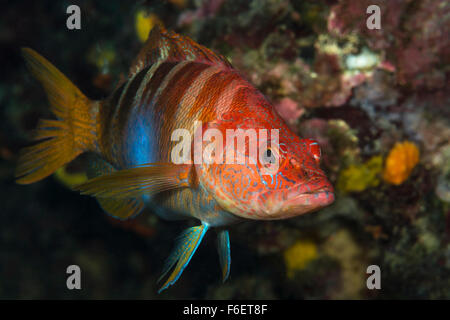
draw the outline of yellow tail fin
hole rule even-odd
[[[37,144],[23,149],[21,153],[16,171],[17,183],[22,184],[29,184],[40,180],[50,175],[60,167],[69,162],[83,152],[95,149],[97,103],[88,99],[73,83],[48,61],[32,49],[23,48],[22,53],[31,72],[42,84],[46,92],[53,112],[58,120],[40,120],[33,140],[41,140]]]

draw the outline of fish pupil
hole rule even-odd
[[[264,154],[264,160],[265,164],[269,165],[270,164],[274,164],[275,162],[275,158],[271,150],[272,149],[266,149],[265,153]]]

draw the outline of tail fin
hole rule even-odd
[[[32,49],[23,48],[22,53],[31,72],[42,84],[47,94],[53,112],[58,120],[40,120],[34,138],[38,143],[30,147],[24,148],[21,153],[16,171],[17,183],[22,184],[29,184],[40,180],[50,175],[60,167],[69,162],[83,152],[94,149],[96,136],[96,125],[97,103],[88,99],[73,83],[48,61]]]

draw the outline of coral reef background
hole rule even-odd
[[[9,299],[103,299],[204,299],[418,299],[450,298],[450,104],[449,75],[450,45],[450,2],[435,0],[304,0],[263,0],[59,1],[11,1],[2,5],[0,24],[0,106],[0,197],[2,222],[0,226],[0,298]],[[336,202],[324,210],[290,220],[271,222],[247,222],[231,228],[232,265],[230,279],[222,285],[214,239],[207,236],[178,283],[160,295],[156,295],[158,275],[176,237],[190,222],[165,222],[148,211],[132,222],[116,222],[104,215],[95,200],[70,191],[68,187],[84,178],[85,156],[40,183],[26,186],[15,185],[13,174],[19,149],[29,144],[30,134],[39,118],[49,116],[46,97],[42,89],[27,71],[20,55],[20,47],[27,46],[36,50],[51,61],[90,97],[98,99],[106,97],[125,74],[151,28],[160,23],[222,54],[272,101],[280,114],[299,135],[318,140],[322,148],[322,165],[336,188]],[[80,265],[82,272],[82,290],[67,290],[66,285],[66,267],[73,264]],[[73,3],[81,7],[81,30],[68,30],[66,8]],[[367,266],[377,264],[381,271],[381,290],[370,290],[366,288]],[[381,8],[381,30],[368,30],[366,8],[374,3]]]

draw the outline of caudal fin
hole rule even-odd
[[[69,162],[83,152],[94,149],[96,134],[96,119],[97,109],[96,102],[89,100],[75,85],[47,60],[30,48],[23,48],[22,53],[31,72],[42,84],[47,94],[51,106],[51,110],[57,119],[53,120],[40,120],[34,136],[38,143],[32,146],[24,148],[21,152],[15,174],[19,184],[29,184],[40,180],[50,175],[60,167]]]

